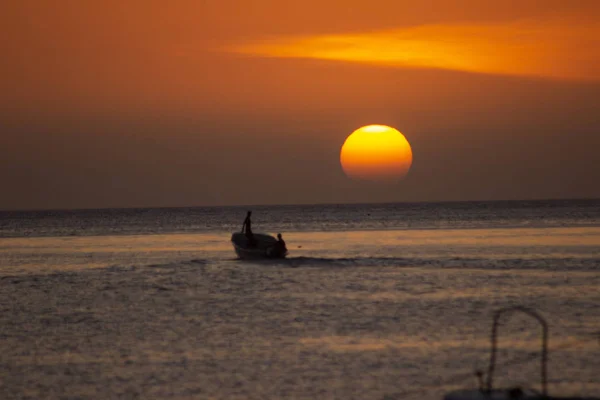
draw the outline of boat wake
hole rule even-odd
[[[597,271],[600,267],[600,258],[580,258],[576,257],[564,258],[499,258],[495,259],[458,257],[444,258],[393,257],[309,257],[302,256],[298,257],[289,257],[284,260],[261,260],[260,263],[287,266],[295,268],[302,267],[336,267],[340,268],[349,267],[417,267],[486,269],[500,270],[521,269],[559,271],[563,270],[570,271]]]

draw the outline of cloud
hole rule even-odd
[[[507,23],[436,24],[362,33],[279,37],[230,46],[227,51],[256,56],[282,58],[302,58],[364,63],[382,66],[399,67],[435,68],[489,74],[528,76],[571,80],[600,81],[600,25],[589,18],[579,16],[571,17],[566,16],[524,20]]]

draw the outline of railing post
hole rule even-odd
[[[497,333],[500,317],[505,313],[517,311],[520,311],[536,319],[542,326],[542,343],[541,366],[541,376],[542,394],[545,398],[547,395],[547,368],[548,346],[548,327],[546,321],[539,314],[532,310],[521,306],[516,306],[498,310],[494,315],[491,337],[491,347],[490,363],[487,376],[487,385],[486,389],[487,393],[491,393],[493,389],[493,376],[495,368],[497,348]]]

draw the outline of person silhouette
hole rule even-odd
[[[252,231],[251,224],[251,216],[252,212],[248,211],[242,227],[242,233],[245,233],[245,235],[247,239],[250,246],[255,246],[256,242]]]
[[[281,233],[278,233],[277,236],[278,239],[277,242],[278,247],[281,252],[281,253],[285,253],[287,250],[285,241],[282,238],[282,237]]]

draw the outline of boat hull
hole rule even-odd
[[[253,235],[256,244],[252,247],[244,233],[232,233],[231,241],[235,251],[239,258],[246,259],[284,258],[287,254],[287,251],[281,251],[277,244],[277,239],[270,235],[258,233]]]

